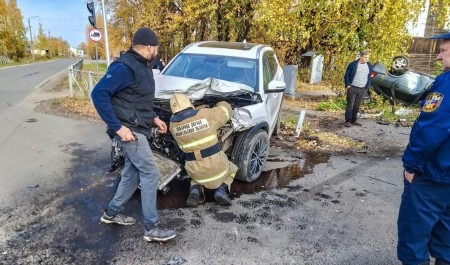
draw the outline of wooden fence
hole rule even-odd
[[[420,37],[414,37],[411,43],[407,52],[409,59],[409,68],[414,70],[431,74],[433,70],[436,61],[436,57],[439,52],[439,47],[441,40],[432,39]]]
[[[408,50],[408,54],[438,54],[439,52],[439,47],[441,40],[436,39],[432,39],[420,37],[413,37],[412,41]]]

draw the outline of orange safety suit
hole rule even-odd
[[[217,129],[222,126],[231,119],[231,105],[223,101],[218,103],[212,108],[204,108],[197,110],[192,110],[195,115],[186,118],[180,121],[174,121],[173,115],[169,127],[171,133],[181,150],[191,157],[192,160],[186,160],[185,164],[185,168],[192,180],[191,185],[198,184],[208,189],[216,189],[223,183],[227,185],[229,190],[231,184],[238,169],[236,165],[228,160],[228,158],[224,152],[218,148],[218,142]],[[206,157],[201,156],[208,150]]]

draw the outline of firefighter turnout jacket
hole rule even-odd
[[[226,102],[218,102],[214,108],[206,108],[198,109],[189,108],[177,113],[171,117],[170,126],[170,131],[177,143],[179,147],[186,155],[185,169],[194,183],[199,184],[208,189],[216,189],[224,182],[229,188],[238,169],[236,165],[229,161],[227,156],[220,148],[218,142],[217,130],[231,119],[231,105]]]

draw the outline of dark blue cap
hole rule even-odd
[[[430,39],[450,39],[450,32],[440,35],[430,37]]]

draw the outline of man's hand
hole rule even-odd
[[[410,173],[405,170],[404,171],[404,176],[406,180],[410,183],[412,183],[413,180],[415,176],[415,173]]]
[[[158,118],[160,117],[156,117],[153,121],[153,122],[156,126],[157,127],[159,132],[163,134],[167,132],[167,126],[165,122],[160,119]]]
[[[131,130],[125,126],[122,125],[120,129],[115,133],[121,137],[121,141],[127,142],[129,141],[133,141],[138,140],[135,137],[135,136]]]

